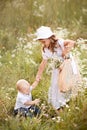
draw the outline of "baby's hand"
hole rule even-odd
[[[34,101],[35,105],[38,105],[40,101],[40,99],[35,99]]]

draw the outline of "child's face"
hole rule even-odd
[[[20,92],[24,94],[29,94],[30,92],[30,85],[26,80],[22,79],[17,82],[17,87]]]
[[[50,45],[50,39],[43,39],[39,40],[41,43],[42,44],[46,47],[48,48]]]

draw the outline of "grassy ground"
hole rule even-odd
[[[87,128],[87,90],[86,85],[87,85],[85,81],[87,76],[87,64],[86,66],[87,60],[87,51],[85,41],[85,39],[77,39],[78,46],[76,48],[73,53],[78,59],[79,64],[81,73],[84,78],[84,84],[80,87],[82,88],[79,92],[77,97],[76,98],[72,98],[70,102],[65,107],[61,113],[57,114],[56,113],[56,112],[52,107],[51,105],[47,103],[47,94],[50,84],[50,75],[47,74],[47,68],[43,75],[42,80],[33,93],[33,98],[37,98],[38,96],[41,100],[41,102],[40,106],[42,110],[42,112],[39,118],[36,117],[32,119],[29,118],[25,119],[26,118],[13,117],[13,109],[15,102],[17,91],[15,85],[18,79],[22,78],[27,79],[31,83],[34,81],[37,70],[38,67],[41,60],[41,48],[39,44],[34,44],[34,42],[28,42],[28,37],[25,36],[24,38],[19,38],[18,43],[15,49],[11,51],[4,51],[4,49],[3,48],[0,52],[0,130],[50,130],[86,130]],[[69,36],[73,36],[70,34],[69,32]],[[62,31],[65,33],[67,32]]]

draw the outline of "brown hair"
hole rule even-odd
[[[47,48],[53,52],[55,52],[55,48],[57,48],[56,44],[57,46],[57,40],[55,36],[56,35],[52,35],[49,39],[50,39],[50,46]],[[45,46],[43,46],[42,50],[43,48],[43,51],[45,51],[44,48],[45,50]]]

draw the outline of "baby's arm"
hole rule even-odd
[[[38,105],[40,101],[40,99],[36,99],[32,101],[27,101],[23,104],[27,106],[32,105]]]

